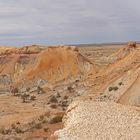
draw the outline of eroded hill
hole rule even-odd
[[[4,139],[11,138],[16,139],[16,138],[29,140],[34,139],[59,139],[70,140],[77,139],[75,140],[88,139],[130,139],[139,140],[140,120],[140,113],[139,115],[140,107],[139,81],[140,65],[140,46],[132,42],[131,44],[125,45],[101,48],[86,48],[85,53],[83,48],[79,48],[71,46],[61,46],[47,47],[34,45],[21,48],[10,48],[2,47],[0,51],[0,104],[1,108],[0,115],[0,138]]]
[[[1,48],[0,59],[0,91],[1,89],[0,102],[1,109],[0,116],[0,120],[1,138],[6,139],[11,138],[35,139],[49,137],[55,130],[61,128],[63,125],[61,121],[65,111],[68,105],[76,98],[82,95],[85,88],[80,82],[84,80],[88,76],[91,74],[95,74],[96,70],[96,66],[85,57],[80,54],[77,48],[68,46],[44,47],[37,46],[28,46],[21,48]],[[16,136],[14,135],[16,132]]]

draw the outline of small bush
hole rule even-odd
[[[1,134],[4,134],[4,128],[1,128],[0,131]]]
[[[31,90],[30,87],[27,87],[26,90],[28,92]]]
[[[61,116],[54,116],[50,121],[51,124],[53,124],[57,123],[62,122],[62,118],[64,117]]]
[[[18,93],[19,92],[18,88],[13,88],[11,92],[14,93]]]
[[[37,88],[37,92],[38,94],[42,94],[45,93],[45,92],[42,87],[38,86]]]
[[[12,130],[8,129],[1,128],[0,131],[1,134],[6,135],[10,133],[12,132],[10,131]]]
[[[79,82],[80,80],[77,79],[75,82]]]
[[[16,127],[15,130],[16,133],[23,133],[23,131],[18,127]]]
[[[64,96],[63,98],[64,100],[68,99],[68,96]]]
[[[57,103],[58,101],[56,97],[55,96],[51,96],[49,101],[52,103]]]
[[[120,86],[124,83],[121,82],[119,82],[119,86]]]
[[[60,98],[61,97],[59,92],[58,94],[57,92],[56,97],[56,98]]]
[[[11,126],[12,129],[15,129],[16,127],[15,123],[14,125],[13,123]]]
[[[42,125],[40,124],[36,124],[35,127],[37,129],[41,129],[42,127]]]
[[[107,90],[112,91],[113,89],[113,87],[109,87],[109,89]]]
[[[20,122],[15,123],[18,125],[20,125]]]
[[[11,125],[12,129],[14,129],[16,133],[22,133],[22,130],[14,124]]]
[[[15,96],[19,96],[19,95],[18,92],[19,94],[19,89],[17,88],[13,88],[11,91],[11,93]]]
[[[34,101],[35,99],[36,101],[36,95],[35,97],[34,95],[30,97],[30,100]]]
[[[107,98],[107,95],[102,96],[105,98]]]
[[[67,90],[71,92],[73,91],[73,89],[70,85],[68,88],[67,86]]]
[[[44,119],[44,115],[40,115],[39,119],[37,120],[42,121]]]
[[[25,103],[26,103],[29,98],[29,95],[28,94],[25,94],[21,95],[22,102]]]
[[[68,101],[63,101],[61,106],[63,107],[67,107],[68,105]]]
[[[55,109],[57,108],[57,105],[55,104],[53,104],[49,106],[52,108]]]
[[[116,85],[115,87],[109,87],[109,91],[113,91],[114,90],[115,91],[119,89]]]
[[[48,132],[49,128],[44,128],[44,132]]]
[[[118,87],[116,86],[114,87],[113,88],[114,91],[118,90]]]
[[[35,124],[35,120],[32,121],[28,123],[31,127],[32,126]]]

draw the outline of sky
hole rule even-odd
[[[65,44],[84,44],[97,43],[120,42],[133,40],[136,41],[140,41],[140,0],[0,0],[0,45],[9,46],[22,46],[32,44],[52,45]]]

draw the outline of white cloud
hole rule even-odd
[[[139,0],[127,1],[129,0],[119,0],[115,1],[109,0],[104,1],[102,0],[49,0],[0,0],[0,44],[9,45],[23,45],[29,43],[53,44],[72,43],[87,43],[102,42],[121,41],[125,41],[130,39],[139,40],[138,36],[140,35],[140,31],[139,27],[140,21],[139,17],[140,15],[140,10],[139,6],[140,2]]]

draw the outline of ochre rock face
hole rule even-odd
[[[41,78],[42,79],[47,80],[51,82],[53,82],[66,79],[66,78],[70,78],[72,76],[82,75],[86,75],[90,73],[95,71],[95,69],[93,69],[94,65],[86,60],[83,56],[79,54],[79,53],[75,48],[69,47],[56,47],[52,48],[49,48],[44,51],[41,52],[38,57],[35,64],[27,73],[27,78],[31,79],[37,76]]]
[[[11,77],[12,81],[14,81],[19,77],[21,76],[28,66],[30,67],[34,61],[37,56],[41,51],[40,47],[36,48],[38,47],[31,46],[31,49],[30,47],[16,48],[1,47],[0,50],[0,75],[9,75]]]
[[[42,47],[34,45],[32,46],[28,46],[21,48],[10,48],[2,47],[0,50],[0,74],[3,75],[10,76],[11,81],[14,83],[21,83],[35,80],[40,79],[48,81],[52,83],[55,82],[69,78],[78,76],[83,75],[87,75],[90,73],[94,73],[95,71],[95,66],[85,58],[79,53],[77,48],[75,47],[62,46],[54,47]]]

